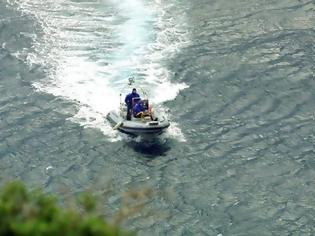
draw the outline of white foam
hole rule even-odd
[[[126,83],[126,77],[138,73],[144,74],[139,78],[149,92],[153,103],[159,104],[175,98],[180,90],[188,86],[182,83],[172,83],[170,79],[170,72],[160,64],[165,55],[170,56],[180,48],[180,42],[186,42],[183,38],[177,41],[173,41],[167,38],[171,34],[176,34],[175,25],[168,20],[167,24],[163,23],[163,17],[165,13],[159,3],[147,6],[140,0],[112,0],[111,4],[117,9],[117,16],[100,17],[101,13],[96,13],[98,7],[86,9],[78,3],[73,10],[79,15],[67,16],[61,6],[65,2],[61,0],[56,2],[49,0],[44,4],[40,1],[21,0],[18,3],[23,11],[29,14],[35,14],[42,26],[45,33],[42,41],[38,41],[34,46],[39,58],[29,57],[31,63],[37,62],[53,65],[48,72],[50,78],[33,84],[36,89],[77,102],[80,111],[70,120],[80,123],[82,126],[98,128],[113,141],[117,140],[117,132],[112,130],[104,118],[109,111],[118,107],[120,90]],[[104,50],[110,53],[93,61],[90,57],[93,53],[93,49],[98,49],[99,41],[104,39],[99,35],[85,32],[89,28],[103,27],[102,23],[107,25],[116,18],[125,19],[121,24],[115,26],[112,37],[106,40],[119,43],[117,47]],[[169,134],[174,137],[178,137],[181,142],[185,140],[178,124],[172,122]],[[76,27],[76,31],[66,30],[79,25],[86,30],[84,32]],[[97,15],[97,21],[90,21],[93,14]],[[155,27],[164,29],[158,32]],[[51,8],[48,12],[46,5]]]

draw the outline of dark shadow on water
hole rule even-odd
[[[159,137],[151,140],[143,140],[139,138],[134,138],[130,139],[128,143],[127,143],[129,147],[133,148],[135,152],[145,155],[146,155],[147,158],[153,159],[160,156],[165,156],[167,153],[171,148],[170,144],[169,143],[169,139]]]

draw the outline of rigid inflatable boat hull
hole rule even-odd
[[[170,125],[170,124],[164,117],[160,118],[157,119],[157,121],[145,120],[143,120],[139,118],[132,118],[132,120],[127,120],[122,117],[116,111],[112,111],[107,114],[107,118],[108,120],[112,125],[114,127],[121,132],[135,136],[156,136],[162,134]]]

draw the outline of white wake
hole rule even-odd
[[[128,76],[134,76],[149,91],[151,102],[163,107],[161,103],[175,98],[180,90],[187,88],[186,84],[171,82],[172,72],[168,71],[161,63],[165,56],[171,57],[173,53],[179,50],[182,44],[189,40],[182,34],[177,32],[174,22],[170,18],[166,24],[163,20],[165,12],[159,2],[152,2],[146,6],[142,0],[112,0],[108,2],[78,3],[55,0],[42,1],[38,0],[23,0],[15,2],[24,13],[34,15],[42,26],[45,35],[34,44],[36,53],[29,56],[29,63],[39,63],[52,66],[47,67],[47,73],[50,77],[33,84],[35,88],[41,91],[68,99],[77,103],[79,111],[70,119],[86,127],[94,127],[100,129],[113,142],[120,137],[111,128],[104,118],[110,110],[117,108],[119,104],[119,94],[122,88],[126,85]],[[168,134],[182,141],[186,140],[178,124],[172,122]],[[168,39],[168,35],[177,33],[180,40],[174,42]]]

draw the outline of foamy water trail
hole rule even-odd
[[[167,35],[173,32],[176,23],[167,25],[163,23],[163,7],[157,2],[147,5],[141,0],[112,0],[108,3],[77,3],[60,1],[33,1],[25,0],[17,2],[21,10],[29,14],[34,14],[41,24],[44,31],[43,39],[35,44],[36,55],[32,54],[29,58],[30,63],[34,62],[49,65],[48,70],[49,78],[33,84],[36,89],[77,102],[79,109],[78,113],[70,119],[86,127],[94,127],[102,130],[104,134],[114,141],[119,137],[111,128],[104,118],[110,110],[118,108],[119,102],[119,94],[126,84],[128,76],[135,76],[138,83],[142,85],[147,90],[152,103],[160,106],[165,101],[174,99],[180,90],[184,89],[188,85],[172,83],[170,72],[160,64],[165,55],[171,56],[172,51],[180,50],[180,43],[167,41]],[[177,123],[172,123],[167,135],[175,137],[182,141],[185,139]],[[163,30],[155,30],[156,27]]]

